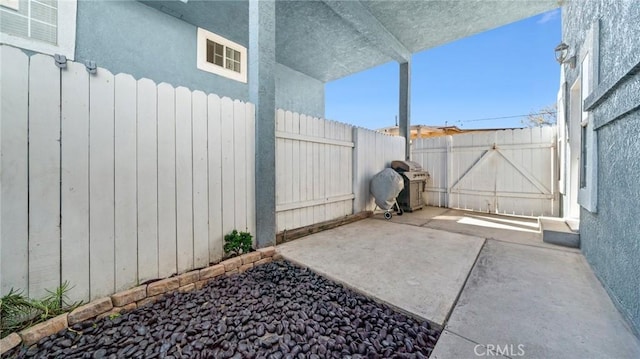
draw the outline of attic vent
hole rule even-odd
[[[246,72],[246,48],[220,36],[200,28],[198,30],[198,69],[209,72],[242,82],[246,82],[247,75]]]

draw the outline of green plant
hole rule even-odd
[[[68,282],[65,281],[62,285],[58,287],[53,291],[47,290],[47,295],[41,299],[32,299],[22,295],[22,292],[12,289],[4,296],[0,297],[0,337],[4,337],[9,334],[42,322],[73,309],[83,303],[81,302],[74,302],[69,304],[67,293],[71,288]]]
[[[247,232],[239,232],[235,229],[230,233],[224,236],[224,242],[225,240],[224,249],[225,253],[229,256],[233,256],[242,254],[247,253],[252,251],[253,238],[251,234]]]
[[[0,298],[0,322],[1,332],[0,337],[4,338],[7,335],[20,329],[21,328],[20,323],[34,316],[34,309],[29,300],[29,299],[23,296],[20,291],[16,291],[12,288],[8,294]]]
[[[122,315],[119,313],[113,313],[109,315],[109,319],[111,320],[115,320],[114,319],[119,317]]]

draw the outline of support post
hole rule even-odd
[[[400,63],[399,80],[400,78],[399,95],[399,134],[405,138],[405,159],[409,161],[410,157],[411,140],[410,131],[411,126],[410,123],[410,75],[411,77],[410,68],[410,61]]]
[[[275,193],[276,189],[275,156],[275,46],[275,0],[249,0],[249,83],[250,101],[255,104],[256,109],[255,132],[255,151],[256,169],[255,174],[256,196],[255,200],[256,212],[256,244],[258,248],[276,245],[276,200]]]

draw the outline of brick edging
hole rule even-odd
[[[81,306],[68,313],[63,314],[16,333],[12,333],[0,340],[0,356],[21,344],[29,346],[48,336],[55,334],[77,323],[91,319],[100,319],[135,309],[160,300],[164,295],[174,291],[185,292],[200,289],[214,279],[222,275],[232,275],[236,273],[241,273],[256,266],[268,263],[282,258],[280,254],[276,253],[276,248],[272,247],[261,248],[255,251],[231,258],[219,263],[199,270],[195,270],[116,293]]]

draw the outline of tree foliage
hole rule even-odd
[[[557,108],[556,103],[552,105],[546,106],[539,110],[530,114],[525,118],[521,120],[522,124],[528,127],[539,127],[555,125],[557,121],[556,113],[557,115]]]

